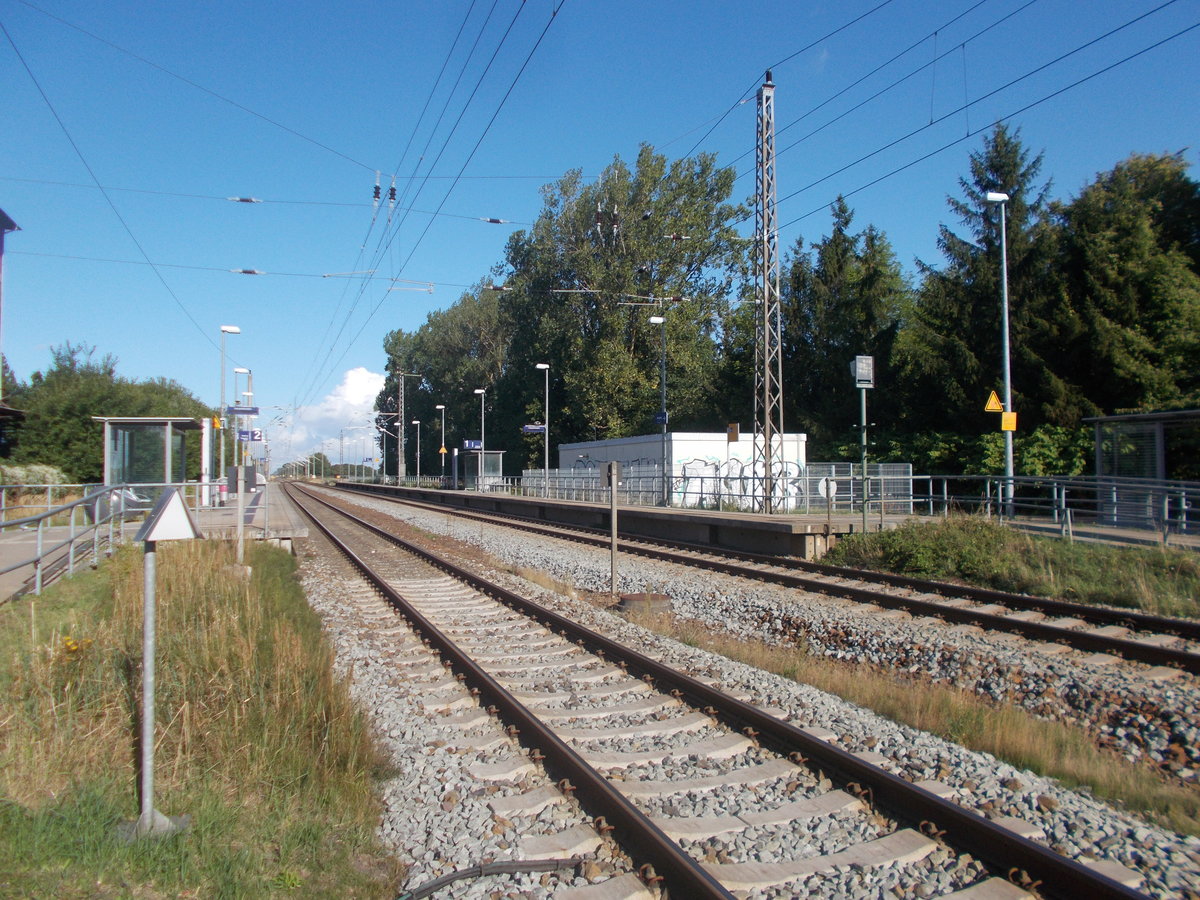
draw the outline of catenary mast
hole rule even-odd
[[[761,512],[774,512],[776,473],[782,468],[783,404],[782,379],[782,346],[778,239],[774,104],[774,86],[769,69],[757,95],[755,254],[756,297],[754,469],[762,478]]]

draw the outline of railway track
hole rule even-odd
[[[945,882],[944,897],[1138,897],[1136,890],[1016,833],[1020,823],[991,821],[949,800],[937,783],[913,784],[887,771],[886,761],[848,752],[778,716],[652,659],[411,545],[309,493],[292,490],[293,498],[412,628],[416,638],[397,636],[398,654],[422,641],[436,650],[447,667],[485,707],[504,721],[512,737],[594,818],[591,832],[545,837],[540,844],[570,857],[596,848],[609,835],[635,863],[642,879],[614,881],[612,896],[645,896],[645,885],[662,887],[672,897],[729,897],[734,892],[788,890],[788,886],[852,867],[865,873],[904,871],[925,884]],[[504,799],[503,808],[514,815],[560,799],[561,791],[541,790]],[[399,544],[404,555],[383,549]],[[380,622],[383,604],[371,611]]]
[[[689,544],[621,538],[618,552],[720,572],[862,603],[994,631],[1009,632],[1046,645],[1059,646],[1200,674],[1200,621],[1159,616],[1012,593],[816,563],[798,559],[719,550]],[[461,510],[371,491],[370,496],[467,519],[503,525],[540,535],[607,547],[610,539],[607,532],[579,526],[552,525],[518,516]]]

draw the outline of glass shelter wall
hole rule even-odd
[[[110,428],[109,457],[109,483],[145,483],[182,482],[186,480],[186,443],[184,434],[161,424],[151,425],[114,423]],[[169,478],[167,468],[168,456],[170,461]]]

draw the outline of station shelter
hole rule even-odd
[[[205,485],[210,481],[211,465],[211,420],[186,417],[115,417],[93,416],[93,420],[103,423],[104,465],[104,485],[147,485],[145,490],[136,492],[138,497],[154,501],[164,485],[184,483],[187,479],[187,433],[200,431],[201,483]]]
[[[465,441],[463,450],[454,447],[452,455],[452,473],[455,483],[460,484],[468,490],[493,490],[503,485],[503,456],[505,451],[479,449],[477,441]]]

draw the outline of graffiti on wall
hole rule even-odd
[[[721,460],[694,458],[678,466],[682,474],[673,480],[672,493],[680,505],[717,508],[730,507],[750,510],[761,503],[764,482],[764,470],[761,464],[749,463],[737,459]],[[803,502],[805,494],[804,472],[796,462],[786,461],[776,467],[773,499],[776,503],[794,505]]]

